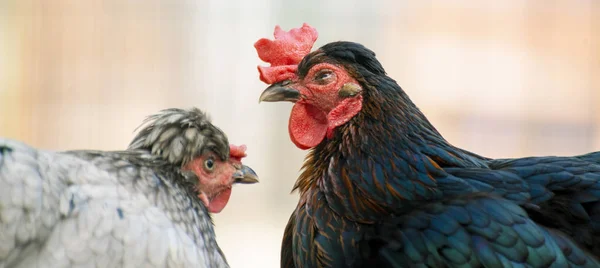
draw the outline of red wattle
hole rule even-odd
[[[226,206],[231,195],[232,188],[228,188],[221,192],[211,199],[209,204],[208,207],[209,212],[214,213],[218,213],[222,211],[225,207]]]
[[[327,115],[317,108],[309,104],[298,102],[293,106],[288,125],[290,137],[293,143],[299,148],[304,150],[312,148],[318,145],[325,137],[328,127]]]
[[[335,108],[327,115],[328,126],[327,133],[327,137],[330,138],[333,136],[333,131],[338,127],[346,123],[359,112],[362,108],[362,96],[357,96],[357,97],[345,99]]]

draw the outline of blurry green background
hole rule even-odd
[[[253,167],[261,177],[261,184],[236,188],[227,208],[215,217],[218,240],[232,267],[278,267],[280,241],[285,224],[297,201],[297,194],[289,194],[305,154],[293,146],[288,137],[287,122],[291,103],[258,104],[258,96],[265,87],[258,79],[256,65],[261,64],[252,45],[260,37],[271,37],[276,23],[287,30],[307,22],[319,30],[317,47],[331,41],[346,40],[359,42],[374,50],[390,76],[397,80],[443,135],[453,144],[489,157],[514,157],[532,155],[568,155],[600,150],[600,0],[470,1],[369,1],[347,0],[324,1],[166,0],[18,0],[0,0],[0,136],[18,139],[36,147],[53,150],[82,149],[116,150],[125,148],[144,117],[164,108],[197,106],[211,114],[215,124],[225,130],[232,143],[249,145],[245,163]]]

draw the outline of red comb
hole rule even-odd
[[[309,53],[318,36],[316,29],[305,23],[301,28],[292,29],[288,32],[284,31],[278,26],[275,27],[274,36],[276,40],[271,40],[264,38],[257,41],[254,45],[257,51],[259,58],[264,61],[272,65],[269,67],[258,66],[260,76],[260,80],[268,84],[272,84],[281,81],[294,78],[298,63]]]
[[[230,158],[232,158],[240,162],[243,157],[246,157],[246,153],[245,152],[247,148],[246,145],[242,145],[238,146],[231,144],[230,145]]]

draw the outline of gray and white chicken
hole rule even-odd
[[[110,152],[89,150],[58,152],[42,151],[17,141],[0,138],[0,267],[229,267],[226,260],[216,241],[210,212],[220,212],[227,203],[234,183],[258,183],[257,175],[248,167],[241,164],[241,158],[245,156],[245,146],[230,146],[225,133],[211,123],[207,116],[195,107],[189,110],[169,109],[149,117],[127,150]]]

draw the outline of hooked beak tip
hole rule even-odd
[[[242,167],[236,171],[233,175],[233,177],[234,183],[247,184],[252,184],[257,183],[259,182],[258,177],[254,170],[253,170],[249,167],[245,165],[242,165]]]
[[[293,88],[286,86],[291,83],[288,81],[284,81],[279,83],[276,83],[268,87],[264,90],[259,98],[259,103],[264,102],[262,101],[269,102],[275,102],[286,101],[295,102],[299,100],[301,96],[300,92]]]

